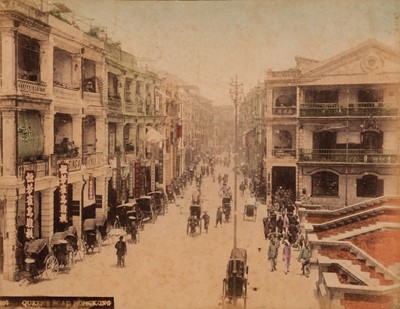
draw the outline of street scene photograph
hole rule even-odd
[[[400,309],[400,2],[396,0],[251,0],[234,1],[42,0],[0,0],[0,308],[212,309]]]

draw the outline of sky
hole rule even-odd
[[[214,105],[232,105],[229,95],[229,83],[237,75],[238,81],[243,83],[243,88],[245,93],[264,79],[266,69],[284,70],[295,66],[295,56],[301,56],[318,60],[322,60],[344,51],[373,38],[393,48],[400,48],[400,0],[310,0],[216,1],[140,1],[118,0],[53,0],[67,5],[76,15],[93,19],[92,24],[106,27],[107,34],[113,40],[122,42],[122,49],[135,55],[139,59],[138,64],[142,66],[148,65],[150,69],[167,71],[200,88],[202,95],[212,100]]]

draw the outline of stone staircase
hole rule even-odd
[[[318,266],[319,278],[317,285],[317,290],[323,307],[328,309],[333,308],[357,309],[382,308],[399,305],[400,293],[400,260],[393,265],[389,265],[398,259],[398,255],[391,255],[389,260],[387,255],[376,255],[376,248],[382,248],[383,243],[378,241],[371,249],[367,244],[371,244],[382,235],[395,242],[400,228],[400,197],[386,196],[334,210],[310,209],[299,209],[299,215],[305,232],[313,250],[314,266]],[[378,258],[386,259],[386,267],[355,244],[356,243]]]

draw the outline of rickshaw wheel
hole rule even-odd
[[[199,226],[199,233],[201,236],[202,230],[202,225],[200,221]]]
[[[56,257],[52,255],[50,255],[46,261],[45,270],[46,275],[48,279],[54,279],[58,276],[59,270],[59,263]]]

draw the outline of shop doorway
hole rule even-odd
[[[272,192],[273,196],[274,194],[279,187],[281,187],[285,190],[289,190],[292,192],[292,196],[296,196],[296,168],[294,167],[273,167],[272,170]]]

